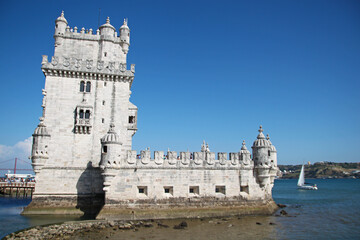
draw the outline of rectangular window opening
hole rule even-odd
[[[190,186],[189,188],[189,192],[190,194],[199,195],[199,186]]]
[[[129,123],[135,123],[135,116],[129,116]]]
[[[244,192],[248,194],[249,194],[249,186],[247,185],[243,186],[240,186],[240,192]]]
[[[219,186],[221,185],[215,187],[215,192],[218,193],[226,195],[224,194],[226,194],[226,190],[225,186]]]
[[[138,186],[138,193],[141,194],[147,195],[147,187],[145,186]]]
[[[165,186],[164,189],[164,193],[167,194],[173,195],[173,187],[171,186]]]

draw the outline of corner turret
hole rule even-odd
[[[115,126],[114,124],[110,124],[110,128],[109,130],[101,140],[101,144],[102,152],[101,156],[100,167],[104,181],[103,185],[104,185],[103,191],[107,192],[108,191],[110,186],[111,186],[111,181],[114,177],[116,175],[115,173],[115,169],[114,169],[118,164],[119,166],[119,161],[121,150],[122,143],[120,141],[119,135],[114,131]]]
[[[68,23],[64,16],[64,12],[63,10],[61,14],[55,21],[55,36],[60,35],[64,35],[66,30],[66,28],[68,24]]]
[[[274,183],[274,179],[276,178],[278,172],[277,161],[277,152],[275,147],[271,142],[268,133],[266,138],[270,145],[269,155],[270,167],[270,179],[272,184]]]
[[[120,34],[120,39],[121,43],[120,43],[124,53],[127,54],[129,49],[130,43],[130,30],[127,24],[127,19],[124,19],[124,23],[123,24],[120,28],[119,30]]]
[[[257,138],[254,142],[252,147],[253,153],[253,157],[255,168],[255,172],[258,180],[261,187],[263,187],[269,184],[270,182],[270,172],[269,174],[270,166],[269,156],[270,152],[270,146],[269,142],[265,138],[262,127],[261,125],[258,131],[259,131]]]
[[[114,37],[116,29],[110,24],[110,19],[111,18],[107,17],[106,23],[99,27],[100,33],[100,35],[105,36],[109,36]]]
[[[46,160],[49,158],[48,153],[48,146],[50,138],[50,136],[44,123],[44,118],[42,117],[41,116],[39,126],[35,129],[33,136],[32,154],[31,155],[32,164],[35,174],[39,173],[45,164]]]

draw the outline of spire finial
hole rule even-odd
[[[123,24],[126,25],[127,25],[128,21],[127,17],[126,19],[125,17],[124,20]]]
[[[262,131],[263,133],[262,125],[260,125],[260,127],[258,131],[261,133]]]
[[[270,139],[269,134],[267,134],[266,139],[269,140]]]
[[[243,140],[241,150],[247,150],[245,140]]]
[[[64,11],[62,10],[61,16],[64,17]]]
[[[106,22],[108,24],[110,24],[110,18],[108,16]]]
[[[115,127],[114,123],[111,123],[110,126],[109,132],[113,132]]]

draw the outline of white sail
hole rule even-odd
[[[302,165],[301,171],[299,176],[298,183],[297,185],[299,186],[303,186],[305,183],[304,169],[304,165]]]

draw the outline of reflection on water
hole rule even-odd
[[[79,220],[79,217],[69,216],[24,216],[20,215],[26,205],[27,206],[31,201],[31,198],[18,198],[4,197],[0,197],[0,239],[10,233],[26,228],[33,226],[42,225],[61,222]]]

